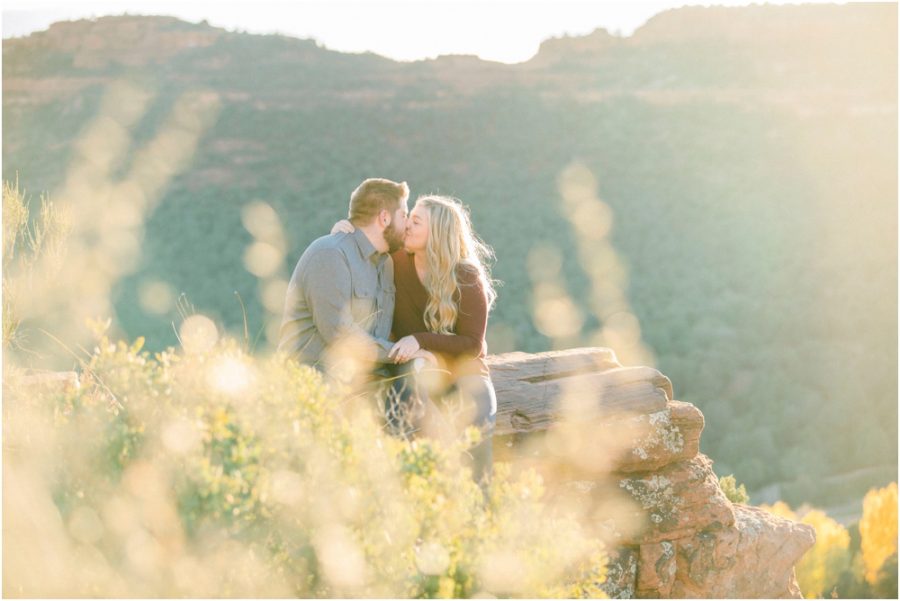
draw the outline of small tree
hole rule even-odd
[[[863,515],[860,521],[861,553],[867,582],[874,585],[879,579],[879,573],[886,560],[897,553],[898,520],[897,499],[897,483],[892,483],[886,487],[870,490],[863,499]]]

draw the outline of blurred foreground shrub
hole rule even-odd
[[[507,465],[497,464],[489,500],[484,498],[458,457],[475,435],[451,448],[426,440],[408,443],[383,435],[365,400],[327,386],[316,371],[279,357],[261,360],[248,356],[229,340],[208,351],[184,354],[171,351],[151,355],[136,344],[111,343],[102,331],[77,386],[38,385],[10,366],[3,381],[4,475],[4,596],[237,597],[468,597],[479,593],[505,596],[598,597],[605,570],[604,547],[573,519],[541,503],[542,484],[532,471],[514,477]]]
[[[23,304],[33,301],[35,290],[35,280],[54,278],[63,267],[66,243],[71,227],[67,213],[52,203],[47,196],[42,196],[38,213],[32,214],[30,202],[25,193],[20,191],[18,182],[3,181],[2,194],[2,247],[3,289],[2,333],[4,349],[20,348],[23,335],[20,329]]]

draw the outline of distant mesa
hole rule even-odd
[[[625,38],[613,35],[603,28],[599,28],[585,36],[567,36],[559,38],[550,38],[541,43],[538,53],[527,63],[533,66],[553,62],[561,58],[587,54],[592,55],[598,54],[623,44]]]
[[[221,36],[225,34],[224,30],[201,24],[192,24],[173,17],[120,15],[53,23],[45,32],[38,32],[20,40],[4,41],[4,45],[24,45],[71,55],[73,68],[82,69],[102,69],[113,63],[129,66],[140,66],[163,63],[184,50],[210,46]]]
[[[206,21],[191,23],[169,16],[124,15],[55,23],[46,31],[3,41],[4,51],[59,52],[59,68],[95,70],[117,65],[130,66],[163,65],[176,55],[213,46],[224,41],[240,43],[241,52],[253,51],[270,63],[294,63],[302,52],[304,62],[346,61],[371,70],[380,66],[395,69],[417,64],[411,71],[447,71],[445,77],[471,72],[498,73],[508,71],[527,73],[558,67],[603,70],[604,81],[633,80],[640,72],[639,80],[654,81],[680,70],[679,79],[698,79],[696,72],[704,71],[699,79],[719,86],[731,82],[746,87],[748,75],[735,72],[741,67],[753,78],[774,78],[781,85],[829,78],[850,61],[876,53],[896,60],[896,4],[874,4],[720,7],[686,7],[660,12],[626,38],[600,28],[587,35],[545,39],[535,56],[518,66],[482,60],[472,55],[449,55],[411,63],[397,62],[371,53],[355,54],[327,50],[316,42],[280,35],[244,34],[210,26]],[[768,74],[764,65],[778,64],[778,72]],[[234,48],[222,48],[222,53],[235,52]]]

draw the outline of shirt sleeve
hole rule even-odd
[[[457,321],[455,334],[439,334],[427,332],[416,333],[414,336],[422,348],[454,357],[462,355],[480,356],[485,350],[485,336],[488,310],[486,294],[480,279],[475,273],[466,276],[460,284],[459,291],[460,297]]]
[[[374,345],[378,362],[390,362],[387,355],[393,345],[389,341],[372,336],[353,321],[350,310],[352,290],[350,268],[341,252],[336,249],[322,249],[310,258],[304,282],[304,288],[314,324],[319,334],[327,345],[331,345],[340,337],[351,335],[370,342]]]

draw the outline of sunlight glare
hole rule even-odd
[[[197,314],[191,316],[184,320],[180,328],[180,338],[185,351],[190,354],[197,354],[205,352],[209,350],[214,346],[218,339],[218,332],[216,326],[212,320],[205,316]]]
[[[221,356],[211,365],[209,375],[209,382],[213,389],[228,395],[238,395],[246,392],[251,385],[252,375],[250,368],[242,361],[233,357]]]

